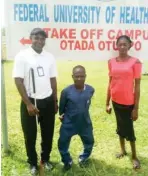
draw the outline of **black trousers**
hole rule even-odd
[[[41,100],[37,100],[37,107],[39,110],[39,121],[41,132],[41,161],[44,162],[48,161],[50,159],[50,155],[52,148],[53,135],[54,131],[55,115],[55,108],[54,103],[53,96],[51,96],[49,97]],[[36,120],[35,116],[29,116],[26,105],[22,102],[21,103],[21,123],[24,135],[26,150],[28,158],[28,163],[32,165],[37,165],[37,155],[35,147],[36,143],[37,133],[37,129]],[[31,102],[34,103],[34,99],[30,98]]]

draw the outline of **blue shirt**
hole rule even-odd
[[[64,114],[63,124],[75,124],[76,126],[77,127],[83,125],[90,124],[91,122],[89,112],[89,107],[91,103],[91,99],[94,93],[94,89],[93,87],[89,85],[85,85],[84,90],[81,91],[75,88],[75,85],[70,85],[62,91],[60,99],[59,112],[60,115]]]

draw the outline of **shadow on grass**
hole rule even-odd
[[[91,158],[89,167],[92,172],[92,173],[96,173],[92,175],[97,176],[132,176],[130,175],[134,176],[136,175],[140,176],[144,176],[148,175],[148,172],[146,166],[147,168],[148,158],[140,157],[139,158],[141,162],[141,169],[137,170],[134,170],[132,167],[132,159],[131,161],[131,165],[130,165],[127,167],[122,166],[122,162],[121,161],[121,166],[117,166],[110,164],[111,165],[106,164],[106,162],[100,160],[92,159]],[[120,160],[123,160],[121,159],[117,159],[120,163]],[[128,156],[125,157],[129,157],[131,158],[129,154]]]
[[[106,162],[100,160],[94,159],[93,158],[89,160],[88,161],[87,165],[83,168],[81,168],[78,164],[74,163],[72,167],[73,168],[66,172],[63,172],[62,167],[64,167],[60,163],[56,165],[52,172],[50,174],[48,173],[44,174],[44,176],[48,175],[57,176],[147,176],[148,174],[146,167],[148,162],[148,158],[139,157],[139,158],[141,161],[142,168],[136,171],[132,169],[132,164],[131,162],[131,167],[121,166],[122,167],[116,166],[111,164],[111,165],[106,164]]]
[[[44,170],[43,169],[40,173],[40,176],[49,176],[47,175],[54,176],[147,176],[148,174],[147,168],[148,158],[139,156],[139,158],[141,162],[141,169],[136,171],[132,169],[132,163],[131,161],[131,166],[122,166],[122,162],[121,161],[121,165],[114,165],[111,163],[110,165],[105,162],[106,161],[101,160],[97,159],[99,160],[93,158],[89,159],[85,167],[83,168],[80,167],[78,163],[74,163],[72,167],[73,168],[66,172],[63,172],[63,166],[61,163],[53,162],[54,166],[54,168],[50,173],[44,172]],[[4,159],[4,163],[2,169],[3,176],[7,175],[8,176],[13,176],[12,171],[13,170],[15,170],[17,174],[15,176],[19,175],[20,176],[25,176],[26,172],[28,176],[29,176],[28,171],[28,165],[26,162],[26,158],[28,157],[23,158],[24,154],[21,155],[21,154],[17,152],[16,147],[15,145],[10,148],[13,149],[8,156],[4,156],[3,154],[2,158]],[[132,157],[129,155],[125,157]],[[12,170],[12,166],[16,166],[13,168]],[[119,159],[119,163],[121,159]],[[4,170],[6,169],[7,171]],[[7,162],[8,160],[8,164]]]
[[[124,166],[119,167],[111,164],[111,165],[106,164],[106,162],[100,160],[94,159],[93,158],[89,160],[86,166],[87,167],[81,168],[78,164],[74,163],[71,169],[69,171],[65,172],[62,171],[62,166],[61,164],[57,164],[54,169],[50,174],[50,175],[55,176],[147,176],[148,174],[147,168],[146,167],[148,162],[148,158],[139,157],[139,158],[141,161],[141,165],[142,165],[141,169],[140,169],[136,171],[132,169],[132,163],[131,161],[131,166],[128,167]],[[128,155],[127,157],[129,157]],[[48,174],[46,175],[48,176]],[[119,161],[120,163],[120,160]]]

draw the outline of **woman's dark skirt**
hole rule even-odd
[[[133,120],[131,119],[132,115],[132,112],[134,105],[122,105],[115,102],[112,102],[116,118],[117,125],[117,129],[116,131],[119,136],[126,139],[128,141],[132,141],[132,142],[136,140],[136,139],[133,126]]]

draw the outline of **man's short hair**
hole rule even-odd
[[[47,38],[47,34],[46,33],[43,29],[39,28],[35,28],[31,31],[30,36],[40,34],[44,36],[46,38]]]
[[[86,72],[85,67],[82,66],[82,65],[78,65],[74,67],[73,70],[73,74],[74,72],[77,68],[83,69],[81,70],[84,70],[84,72]]]

